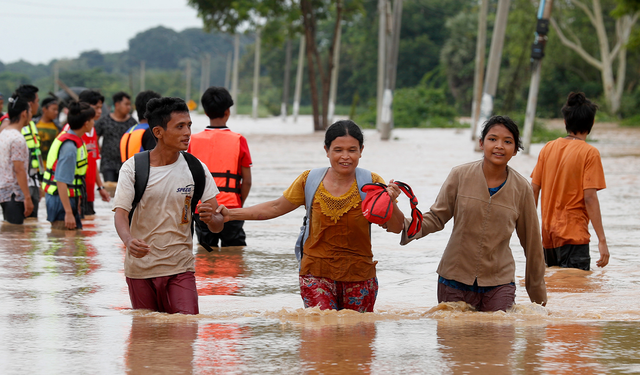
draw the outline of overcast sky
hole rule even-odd
[[[32,63],[48,63],[51,59],[74,58],[84,51],[95,50],[102,52],[119,52],[128,48],[128,40],[140,32],[161,25],[179,31],[193,27],[202,27],[202,22],[194,8],[188,6],[186,0],[54,0],[0,0],[0,29],[2,33],[0,53],[0,61],[6,64],[22,59]]]

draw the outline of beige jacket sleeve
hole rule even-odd
[[[442,186],[436,199],[429,212],[425,213],[423,216],[421,231],[417,233],[414,237],[409,238],[406,232],[406,228],[410,227],[411,218],[405,218],[404,228],[402,232],[400,244],[405,245],[413,240],[421,238],[429,234],[442,230],[448,221],[453,217],[454,213],[458,190],[459,182],[458,174],[454,170],[449,175]]]
[[[522,196],[520,215],[516,223],[516,231],[525,254],[526,259],[525,280],[526,289],[531,301],[540,304],[545,305],[547,301],[547,295],[544,277],[546,269],[540,231],[539,222],[532,192],[530,186],[528,186],[529,191]]]

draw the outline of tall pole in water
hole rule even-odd
[[[287,112],[287,106],[289,98],[290,75],[291,63],[292,46],[291,39],[288,39],[286,43],[285,55],[285,65],[283,91],[283,95],[281,107],[281,112],[282,120],[286,122]]]
[[[54,82],[53,91],[56,95],[59,90],[59,83],[58,85],[59,77],[59,62],[56,61],[54,64],[54,73],[53,71],[54,78]]]
[[[258,107],[259,87],[260,65],[260,55],[261,35],[261,31],[259,27],[256,31],[255,51],[254,68],[253,96],[252,105],[252,116],[254,120],[258,118]]]
[[[339,25],[337,31],[336,42],[334,54],[333,69],[332,69],[330,85],[330,92],[328,114],[328,123],[332,124],[335,112],[335,108],[337,92],[338,75],[340,58],[341,36],[341,25]]]
[[[493,99],[496,93],[502,53],[510,4],[510,0],[499,0],[495,23],[493,32],[492,39],[487,67],[486,80],[484,84],[483,97],[482,97],[480,114],[477,121],[475,136],[474,140],[480,139],[481,125],[491,116],[493,109]],[[475,148],[479,151],[479,144],[476,142]]]
[[[387,23],[386,17],[387,15],[387,0],[378,0],[379,23],[378,44],[378,64],[377,87],[376,118],[376,129],[380,130],[381,126],[381,119],[382,105],[385,83],[386,61],[386,45]]]
[[[230,50],[227,55],[227,60],[225,76],[225,88],[229,90],[230,88],[231,73],[232,63],[232,53]]]
[[[191,60],[187,58],[186,65],[186,87],[185,102],[189,102],[190,101],[191,91]]]
[[[477,122],[480,114],[484,77],[485,63],[486,40],[488,4],[488,0],[480,0],[481,4],[479,13],[476,51],[475,64],[474,82],[471,123],[472,133],[471,131],[472,138],[474,141],[477,128]]]
[[[235,34],[234,45],[234,57],[232,74],[231,91],[231,95],[234,101],[237,103],[238,98],[238,71],[239,61],[238,63],[239,57],[239,34]],[[237,116],[237,104],[231,106],[231,116]]]
[[[381,140],[386,140],[390,139],[391,131],[393,120],[392,104],[396,78],[397,68],[397,61],[399,50],[399,43],[401,28],[401,20],[402,16],[403,0],[395,0],[393,11],[393,28],[391,41],[388,58],[385,89],[383,97],[383,107],[381,119]]]
[[[293,111],[293,120],[295,124],[298,118],[300,103],[302,82],[303,76],[304,63],[306,44],[305,35],[301,35],[300,40],[299,54],[298,59],[298,63],[296,75],[296,80],[294,96]]]
[[[553,4],[553,0],[541,0],[538,12],[538,18],[535,37],[535,41],[532,47],[532,73],[525,116],[525,123],[523,139],[524,154],[530,154],[531,137],[535,119],[541,72],[542,59],[544,56],[544,48],[546,44],[550,17]]]
[[[146,76],[145,68],[145,64],[146,64],[145,60],[141,60],[140,65],[140,92],[145,91],[145,74]]]

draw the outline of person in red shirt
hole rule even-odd
[[[230,108],[234,103],[232,97],[224,87],[209,87],[202,96],[201,102],[206,114],[210,120],[210,125],[202,132],[192,135],[188,151],[206,164],[213,177],[220,192],[217,198],[218,204],[223,204],[228,208],[241,208],[246,200],[250,190],[252,181],[251,172],[252,161],[247,142],[243,136],[230,130],[227,126],[227,122],[230,116]],[[205,247],[218,247],[219,240],[222,247],[233,246],[246,246],[246,237],[243,227],[244,221],[232,221],[224,223],[224,229],[219,233],[213,233],[209,231],[207,225],[200,221],[199,216],[195,215],[195,227],[199,243]]]

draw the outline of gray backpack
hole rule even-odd
[[[311,169],[307,178],[305,186],[305,200],[306,214],[303,220],[303,224],[300,228],[300,232],[295,245],[295,252],[299,265],[303,255],[303,250],[304,244],[308,238],[309,234],[309,223],[311,219],[311,208],[314,196],[319,186],[327,172],[328,167]],[[359,193],[363,202],[366,195],[361,189],[364,184],[372,182],[371,172],[365,169],[360,168],[356,168],[356,179]]]

